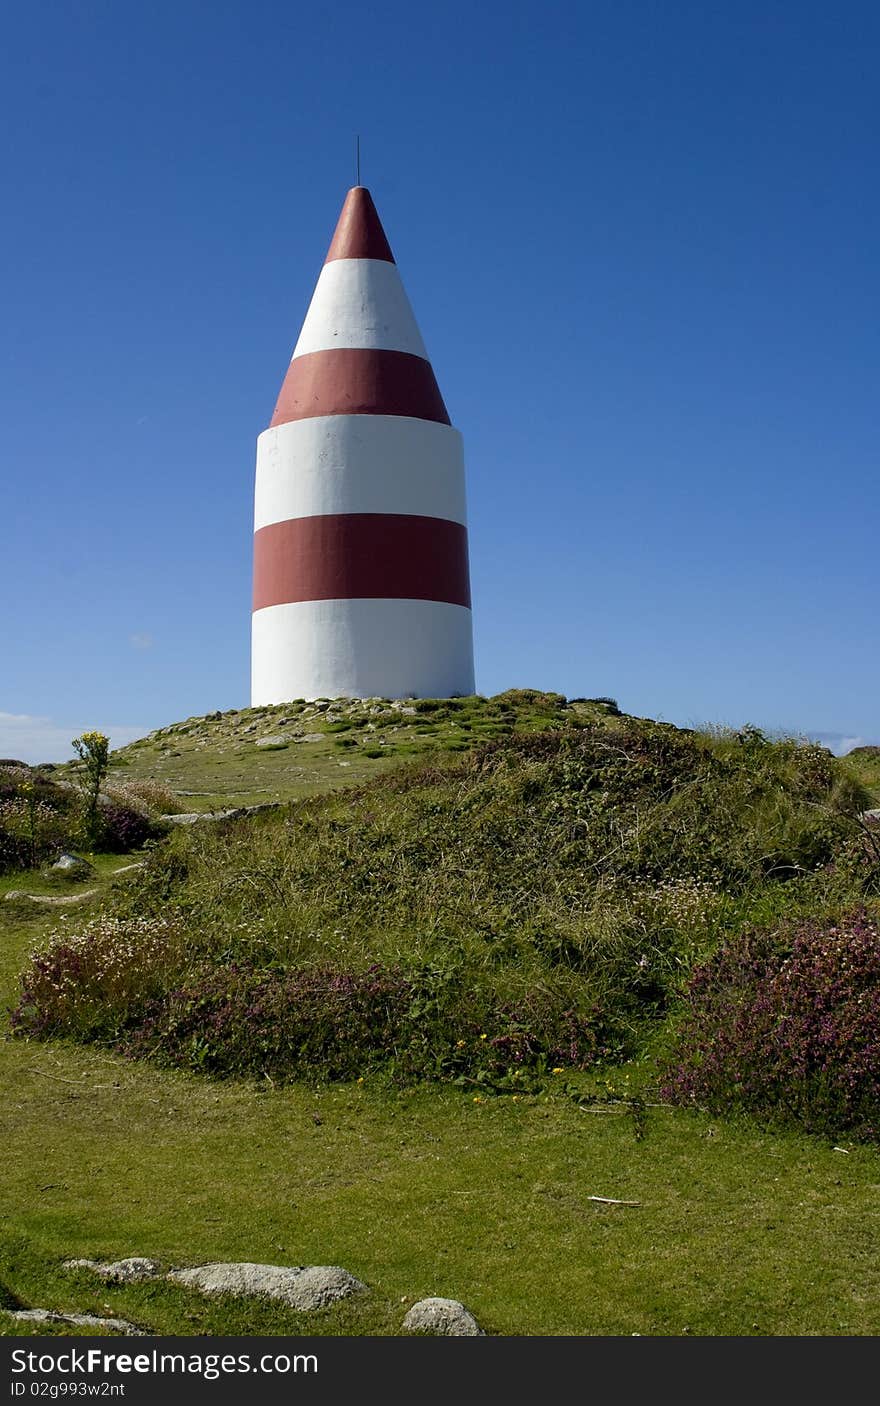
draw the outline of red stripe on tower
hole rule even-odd
[[[466,528],[457,522],[423,516],[355,513],[302,517],[266,525],[255,534],[253,610],[289,602],[349,598],[385,598],[431,600],[471,607]]]
[[[430,363],[422,358],[406,352],[371,348],[338,348],[301,355],[292,360],[271,421],[272,426],[314,416],[351,414],[403,415],[448,424],[450,420]]]
[[[447,696],[473,692],[472,636],[461,436],[453,429],[388,243],[368,190],[358,187],[349,191],[268,429],[259,437],[256,487],[252,697],[255,704],[321,696]]]

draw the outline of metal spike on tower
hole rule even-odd
[[[252,674],[252,705],[320,697],[444,697],[474,692],[473,657],[462,440],[450,420],[387,240],[368,189],[358,186],[349,190],[269,427],[257,439]]]

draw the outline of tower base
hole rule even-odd
[[[389,698],[466,696],[474,693],[472,614],[467,607],[434,601],[372,598],[307,601],[269,606],[254,612],[252,631],[252,707],[280,703],[295,699],[385,697]]]

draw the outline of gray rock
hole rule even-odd
[[[8,891],[4,901],[10,901],[27,900],[33,903],[51,906],[69,906],[78,904],[92,897],[98,891],[95,889],[85,890],[71,895],[55,896],[31,894],[25,891],[16,889]]]
[[[289,739],[280,735],[275,735],[257,739],[255,745],[259,748],[281,748],[287,746]]]
[[[218,821],[246,816],[270,809],[276,808],[282,803],[275,801],[257,803],[249,806],[236,807],[220,811],[208,811],[202,812],[164,815],[160,818],[170,824],[182,824],[187,825],[211,821]]]
[[[77,1326],[93,1327],[116,1332],[129,1336],[148,1336],[147,1332],[126,1320],[110,1317],[102,1317],[84,1313],[60,1313],[45,1309],[30,1309],[26,1310],[2,1310],[14,1320],[22,1322],[42,1322],[65,1323]]]
[[[126,1258],[113,1262],[100,1262],[88,1259],[73,1259],[64,1262],[63,1267],[67,1269],[87,1269],[92,1271],[108,1283],[118,1284],[139,1282],[158,1276],[161,1266],[151,1258],[135,1256]]]
[[[861,814],[861,819],[870,823],[875,823],[880,822],[880,808],[874,808],[866,811]]]
[[[62,1315],[64,1321],[79,1326],[89,1326],[111,1331],[115,1331],[128,1336],[148,1336],[147,1331],[128,1321],[113,1317],[104,1317],[87,1314],[79,1314],[75,1313]]]
[[[295,739],[297,742],[307,743],[325,740],[325,733],[306,733]]]
[[[84,858],[68,852],[63,852],[50,867],[52,871],[65,874],[69,876],[84,876],[94,872],[94,867]]]
[[[468,1309],[460,1302],[446,1298],[432,1297],[418,1301],[410,1308],[403,1321],[403,1330],[449,1336],[485,1336],[484,1332]]]
[[[206,1294],[233,1294],[241,1296],[264,1296],[278,1300],[299,1311],[309,1311],[321,1308],[337,1300],[366,1289],[365,1285],[339,1266],[287,1267],[244,1262],[240,1263],[214,1263],[192,1268],[171,1271],[166,1277],[172,1282],[197,1289]]]

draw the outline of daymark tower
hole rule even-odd
[[[463,453],[460,433],[452,426],[388,242],[367,188],[349,190],[268,429],[258,437],[256,470],[252,652],[252,705],[320,697],[441,697],[473,693],[474,681]]]

